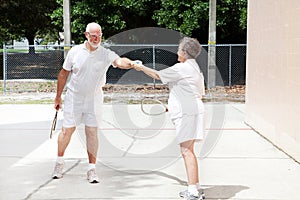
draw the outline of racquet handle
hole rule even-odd
[[[57,111],[58,111],[60,107],[58,104],[55,108],[56,110]]]

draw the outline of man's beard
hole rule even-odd
[[[99,43],[96,45],[91,42],[88,40],[89,45],[94,48],[98,48],[100,45],[100,43]]]

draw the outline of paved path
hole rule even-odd
[[[180,155],[178,146],[174,143],[174,129],[167,115],[156,118],[149,118],[140,112],[138,105],[105,105],[104,121],[99,132],[100,147],[97,168],[101,180],[99,184],[89,184],[86,179],[87,162],[82,125],[74,135],[66,153],[66,161],[64,178],[59,180],[50,179],[56,157],[56,138],[48,139],[49,130],[54,113],[52,105],[0,105],[0,200],[94,200],[103,199],[142,200],[179,199],[178,192],[186,188],[186,176],[183,161]],[[300,165],[279,150],[244,123],[244,104],[211,104],[206,105],[206,116],[207,138],[204,144],[196,147],[198,154],[200,169],[201,182],[205,190],[207,200],[224,199],[247,200],[299,200],[300,176]],[[58,126],[60,128],[62,116],[60,112]]]

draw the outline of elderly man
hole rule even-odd
[[[94,22],[87,25],[85,33],[86,41],[82,44],[72,47],[68,53],[63,65],[63,68],[58,75],[57,92],[54,104],[55,110],[61,109],[62,99],[61,97],[65,84],[67,89],[64,101],[64,117],[62,130],[58,137],[58,146],[57,159],[52,178],[58,179],[63,177],[64,155],[65,151],[76,128],[81,123],[85,124],[86,144],[89,163],[87,174],[87,178],[90,183],[98,183],[99,179],[96,173],[95,167],[98,148],[98,138],[97,133],[102,111],[100,106],[103,102],[103,92],[102,88],[106,81],[106,73],[110,65],[123,69],[130,69],[132,66],[132,61],[127,58],[121,58],[116,53],[101,46],[100,47],[102,33],[101,26]],[[67,79],[70,73],[71,74],[69,82],[67,84]]]

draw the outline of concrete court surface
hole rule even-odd
[[[53,105],[0,105],[0,200],[88,200],[105,199],[142,200],[179,199],[178,192],[186,189],[186,177],[184,165],[175,141],[175,135],[174,128],[169,119],[168,114],[156,117],[150,117],[142,114],[138,105],[112,105],[106,104],[104,108],[103,123],[99,131],[100,148],[98,154],[97,172],[100,178],[100,184],[89,184],[86,179],[87,161],[85,146],[84,128],[80,125],[77,132],[73,136],[65,156],[65,170],[63,179],[56,180],[50,179],[56,157],[57,146],[56,141],[59,130],[61,126],[62,112],[59,116],[57,130],[52,140],[48,139],[51,124],[54,114]],[[247,200],[300,200],[300,165],[284,153],[279,150],[244,123],[244,114],[245,105],[238,103],[227,104],[215,103],[206,103],[206,139],[204,143],[196,146],[200,169],[200,180],[205,190],[207,200],[224,199]]]

